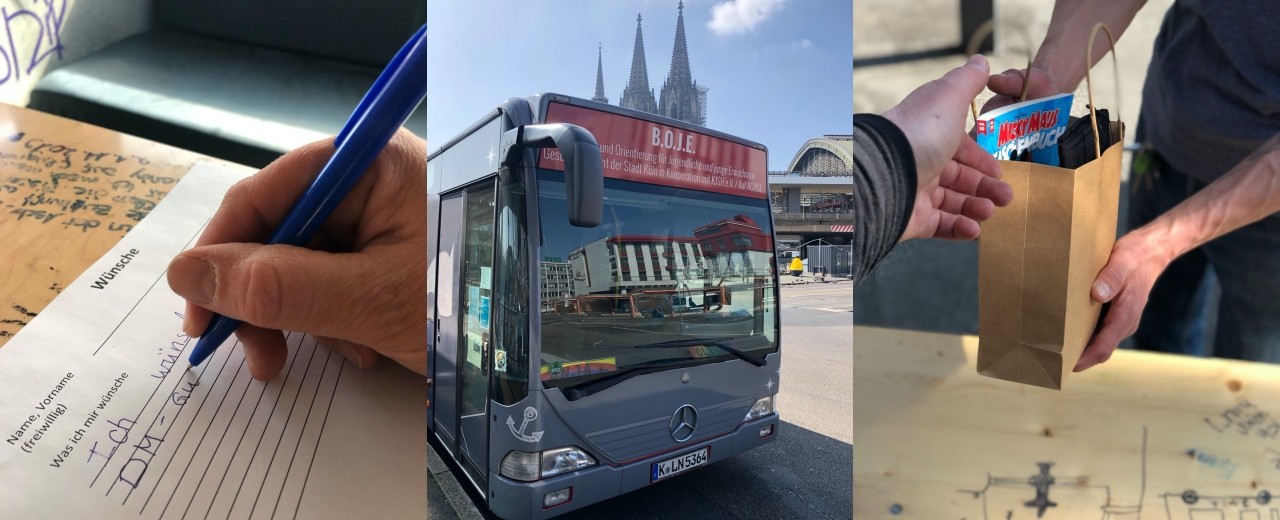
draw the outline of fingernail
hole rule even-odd
[[[975,66],[980,65],[983,59],[981,55],[974,54],[970,57],[967,62],[966,66]]]
[[[257,357],[252,355],[245,355],[245,361],[248,366],[249,371],[254,380],[265,381],[270,378],[262,377],[264,376],[260,372],[259,363]]]
[[[1112,292],[1110,287],[1104,282],[1099,282],[1095,284],[1093,289],[1097,296],[1104,301],[1109,300],[1111,297]]]
[[[326,345],[332,351],[337,353],[360,369],[364,369],[362,361],[361,349],[354,344],[346,341],[336,339],[332,339]]]
[[[211,301],[214,296],[216,288],[216,277],[212,266],[207,262],[201,259],[183,255],[175,258],[169,267],[171,287],[179,296],[192,301],[206,303]]]
[[[365,370],[371,368],[376,361],[377,353],[371,349],[358,346],[354,344],[343,341],[339,341],[335,346],[341,355],[361,370]]]

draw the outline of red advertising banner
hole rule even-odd
[[[569,123],[584,127],[594,135],[600,145],[605,177],[639,182],[758,198],[768,198],[766,152],[755,148],[676,127],[560,103],[550,103],[545,120],[549,123]],[[563,170],[563,159],[556,148],[544,148],[540,154],[539,168]]]

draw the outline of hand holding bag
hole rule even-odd
[[[983,224],[979,248],[979,343],[977,369],[981,375],[1059,390],[1096,329],[1101,306],[1089,296],[1093,282],[1110,257],[1116,234],[1124,126],[1121,122],[1110,123],[1111,143],[1100,143],[1096,111],[1087,66],[1092,63],[1092,43],[1101,29],[1109,40],[1118,83],[1119,71],[1114,54],[1114,38],[1104,24],[1095,25],[1085,57],[1090,113],[1094,136],[1094,159],[1078,168],[1068,169],[1026,162],[1001,161],[1002,179],[1013,188],[1014,200]]]

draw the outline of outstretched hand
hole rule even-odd
[[[983,90],[988,78],[989,66],[983,57],[975,55],[966,64],[914,90],[901,102],[883,115],[901,129],[911,144],[917,171],[917,192],[910,220],[901,240],[916,238],[938,238],[970,240],[980,236],[980,223],[992,215],[996,206],[1006,206],[1012,199],[1012,189],[1001,180],[998,162],[967,136],[964,126],[971,101]]]
[[[426,371],[425,338],[426,145],[423,140],[402,129],[376,158],[363,176],[330,216],[309,248],[263,244],[335,150],[331,139],[309,144],[286,154],[256,174],[232,186],[195,247],[180,254],[171,263],[167,274],[170,287],[187,301],[183,331],[193,337],[203,333],[214,312],[244,321],[237,330],[252,377],[262,380],[274,378],[282,369],[288,355],[283,330],[306,332],[362,369],[370,367],[382,355],[422,374]]]

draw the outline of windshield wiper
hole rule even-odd
[[[573,401],[615,385],[633,374],[659,371],[698,364],[698,360],[685,358],[672,358],[647,361],[631,365],[621,369],[576,385],[561,389],[567,400]]]
[[[702,360],[694,358],[669,358],[648,361],[627,366],[618,370],[585,382],[561,389],[567,400],[572,401],[582,398],[617,384],[633,375],[701,364]],[[634,346],[634,348],[674,348],[703,345],[711,345],[726,351],[758,367],[763,367],[768,363],[758,356],[740,350],[727,344],[734,338],[700,338],[669,341]]]
[[[728,344],[734,338],[726,337],[721,338],[695,338],[660,342],[634,346],[634,348],[675,348],[706,345],[717,347],[733,355],[758,367],[763,367],[768,363],[762,358],[736,348]]]

